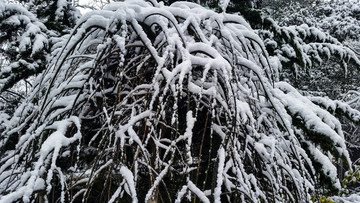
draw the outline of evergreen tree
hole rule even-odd
[[[6,58],[7,63],[1,63],[0,76],[0,94],[12,87],[19,81],[28,79],[31,76],[36,75],[43,71],[49,62],[51,52],[55,49],[54,44],[65,34],[69,32],[69,29],[75,25],[76,21],[80,15],[76,9],[71,6],[71,3],[65,0],[51,0],[45,1],[41,0],[27,1],[21,1],[17,3],[6,3],[2,0],[0,2],[0,31],[1,29],[0,42],[1,47],[0,52],[2,57]]]
[[[310,26],[314,26],[329,34],[337,39],[342,42],[348,40],[359,40],[360,38],[359,32],[360,28],[359,24],[360,14],[360,1],[356,0],[334,0],[330,1],[322,1],[317,3],[316,6],[310,7],[300,3],[292,3],[284,9],[278,10],[273,17],[277,18],[280,23],[285,26],[306,24]]]

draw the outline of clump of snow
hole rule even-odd
[[[222,9],[223,12],[226,12],[227,7],[230,1],[231,0],[220,0],[219,5]]]

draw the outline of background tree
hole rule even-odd
[[[81,15],[67,0],[58,0],[40,1],[36,0],[34,1],[20,1],[16,3],[6,3],[3,1],[0,2],[0,28],[1,32],[0,37],[0,54],[2,58],[6,58],[6,64],[3,60],[0,65],[0,99],[2,104],[7,104],[5,108],[9,109],[16,104],[21,98],[17,91],[10,90],[17,82],[25,80],[26,85],[31,85],[27,79],[31,76],[39,74],[44,70],[48,63],[50,53],[55,49],[54,44],[61,39],[62,36],[69,32],[69,29],[75,25],[76,21]]]
[[[274,17],[278,20],[281,25],[297,25],[306,24],[310,26],[314,26],[328,33],[342,42],[348,40],[359,40],[359,22],[358,22],[360,15],[360,2],[357,0],[347,0],[343,1],[335,0],[330,1],[320,1],[314,6],[309,7],[305,4],[300,3],[296,2],[291,3],[286,9],[278,10]]]

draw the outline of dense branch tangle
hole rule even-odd
[[[291,126],[291,118],[274,94],[269,61],[262,42],[241,16],[219,14],[191,3],[176,3],[169,7],[156,3],[139,2],[110,4],[102,11],[95,11],[85,15],[61,49],[53,51],[56,59],[36,81],[34,91],[14,115],[14,125],[5,132],[8,140],[20,131],[18,143],[2,157],[0,171],[2,175],[0,181],[8,183],[4,191],[9,192],[3,199],[43,200],[65,202],[95,202],[114,201],[118,199],[136,202],[141,201],[178,202],[185,200],[210,202],[279,201],[298,201],[309,200],[309,193],[315,189],[315,170],[310,159],[300,145]]]

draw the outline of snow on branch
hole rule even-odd
[[[265,45],[271,56],[277,56],[280,60],[284,68],[291,68],[298,76],[298,70],[297,66],[302,67],[304,72],[309,72],[311,68],[315,66],[315,64],[322,64],[324,60],[327,60],[333,57],[338,59],[343,67],[346,75],[347,73],[347,64],[352,63],[360,66],[360,61],[355,52],[349,48],[343,45],[335,38],[315,27],[310,27],[306,24],[302,24],[297,26],[279,26],[272,18],[264,18],[264,29],[258,31],[260,36],[264,39]]]
[[[46,51],[49,47],[49,32],[45,25],[32,14],[19,4],[11,4],[13,3],[6,4],[1,1],[0,3],[2,6],[0,9],[0,28],[2,32],[0,39],[0,44],[6,44],[3,54],[7,56],[8,59],[11,63],[0,69],[0,93],[12,86],[21,79],[26,78],[30,75],[41,72],[45,67],[46,56]],[[15,46],[19,49],[14,49]],[[19,34],[22,37],[18,37]]]

